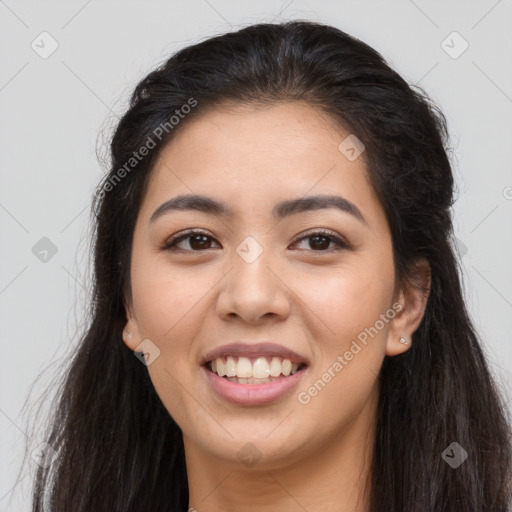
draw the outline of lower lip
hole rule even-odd
[[[227,401],[237,405],[252,406],[269,404],[275,402],[289,393],[299,382],[306,369],[301,370],[287,377],[283,377],[278,380],[272,382],[260,384],[243,384],[229,381],[203,366],[202,368],[206,375],[214,391],[222,398]]]

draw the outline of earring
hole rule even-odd
[[[132,332],[127,330],[125,331],[126,335],[127,338],[131,338],[132,334]]]
[[[399,342],[406,345],[410,344],[406,341],[406,339],[402,337],[401,338],[400,336]]]

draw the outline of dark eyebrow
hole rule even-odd
[[[314,195],[280,202],[272,209],[272,214],[275,218],[280,219],[292,215],[309,211],[332,208],[336,208],[353,216],[365,224],[367,223],[361,212],[355,204],[340,196],[328,195]],[[225,217],[232,217],[236,214],[228,205],[206,196],[198,195],[180,195],[167,201],[158,207],[152,215],[150,219],[150,223],[167,213],[174,211],[192,210],[201,212],[212,215],[217,215]]]
[[[368,224],[358,207],[350,201],[340,196],[328,195],[317,195],[315,196],[308,196],[296,199],[283,201],[277,204],[273,210],[273,216],[280,219],[291,215],[301,213],[307,211],[311,211],[323,209],[336,208],[353,216],[363,223]]]

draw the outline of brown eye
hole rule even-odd
[[[304,236],[296,241],[294,245],[305,240],[309,240],[308,247],[314,252],[328,252],[345,249],[349,249],[349,244],[331,232],[327,231],[316,231]],[[336,248],[334,249],[328,249],[331,242]]]
[[[328,248],[330,244],[331,240],[329,237],[322,235],[317,235],[309,237],[308,237],[310,241],[310,247],[315,250],[321,250],[328,249]]]
[[[189,244],[192,249],[197,250],[206,249],[210,248],[211,242],[211,238],[205,235],[193,235],[195,236],[190,236],[185,238],[189,238]]]
[[[161,250],[175,252],[199,252],[215,248],[212,246],[212,242],[218,243],[214,238],[200,231],[191,231],[184,234],[172,237],[161,247]],[[327,231],[317,231],[304,236],[292,244],[296,245],[302,241],[309,240],[307,250],[318,253],[323,252],[330,252],[337,251],[349,248],[349,244],[331,232]],[[332,243],[336,248],[329,248]]]
[[[170,239],[161,248],[161,250],[191,252],[199,252],[205,250],[211,249],[214,238],[202,232],[196,231],[192,231]],[[186,244],[187,240],[189,244]]]

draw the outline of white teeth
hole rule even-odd
[[[276,357],[273,357],[270,366],[270,376],[274,377],[278,377],[281,373],[282,366],[280,358]]]
[[[243,378],[233,377],[231,378],[225,378],[231,382],[233,382],[243,384],[256,384],[269,383],[275,381],[280,379],[278,378],[274,378],[270,377],[261,379],[259,378]]]
[[[233,357],[229,356],[226,361],[225,370],[227,378],[228,377],[233,377],[237,375],[237,364],[234,359]]]
[[[299,363],[293,363],[288,359],[282,359],[278,357],[272,357],[270,364],[267,358],[262,356],[255,359],[253,363],[246,357],[238,357],[238,362],[234,356],[228,356],[225,358],[218,358],[210,362],[212,371],[222,377],[225,377],[233,381],[237,381],[237,379],[263,379],[267,381],[276,377],[293,375],[298,371]]]
[[[225,366],[225,365],[222,359],[218,358],[216,361],[216,373],[220,376],[222,377],[226,375]]]
[[[283,375],[288,376],[290,375],[292,367],[292,364],[290,360],[286,359],[283,362],[282,367],[282,371]]]
[[[257,378],[264,378],[268,377],[270,372],[269,367],[268,361],[263,357],[259,357],[254,363],[252,370],[252,377]]]
[[[253,372],[251,363],[249,359],[245,357],[239,357],[238,364],[237,362],[236,369],[236,376],[239,377],[244,378],[248,378],[253,376]]]

